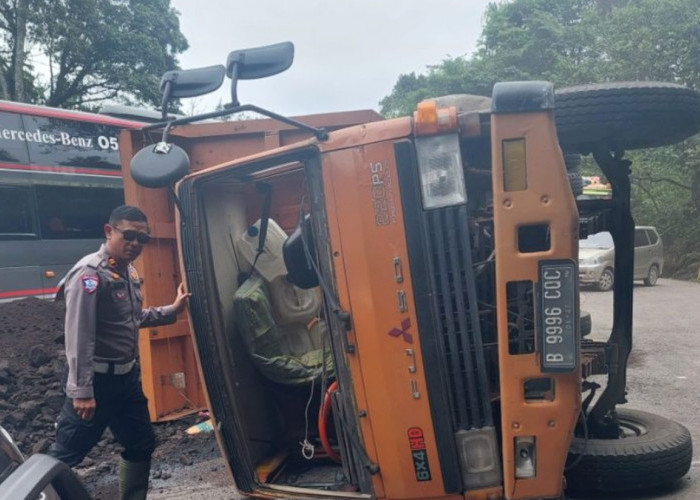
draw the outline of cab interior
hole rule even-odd
[[[222,395],[220,412],[216,412],[217,400],[211,403],[227,449],[234,462],[232,469],[242,490],[265,486],[272,488],[291,487],[325,491],[344,491],[352,496],[358,488],[350,482],[341,462],[336,428],[338,421],[333,412],[329,389],[333,388],[335,377],[322,291],[307,257],[313,251],[308,230],[310,208],[309,189],[303,161],[285,161],[272,166],[259,166],[260,170],[243,172],[233,168],[198,180],[194,190],[196,229],[191,233],[202,259],[203,268],[208,274],[200,285],[216,289],[207,291],[207,297],[217,299],[216,303],[207,303],[203,314],[211,319],[209,340],[208,352],[214,353],[208,368],[218,371],[215,377],[224,390],[208,391]]]

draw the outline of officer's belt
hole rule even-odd
[[[96,373],[105,374],[123,375],[127,374],[132,370],[136,363],[135,359],[129,362],[121,364],[110,362],[99,362],[95,361],[93,364],[94,366],[94,370]]]

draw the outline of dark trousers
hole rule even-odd
[[[115,438],[124,448],[122,456],[125,460],[136,462],[148,462],[155,448],[155,436],[150,420],[146,398],[142,391],[139,376],[139,370],[136,366],[129,374],[121,375],[95,374],[93,385],[96,407],[95,415],[91,421],[82,420],[77,414],[73,406],[73,399],[66,397],[59,415],[56,440],[47,453],[71,466],[79,464],[101,438],[106,427],[110,428]]]

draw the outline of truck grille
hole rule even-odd
[[[466,206],[458,206],[423,212],[423,229],[427,247],[426,254],[431,284],[437,334],[440,339],[449,388],[453,422],[455,429],[473,429],[493,425],[493,418],[490,403],[488,382],[474,277],[467,212]]]

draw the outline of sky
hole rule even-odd
[[[264,79],[240,81],[237,96],[242,104],[253,104],[286,115],[297,115],[365,109],[380,110],[379,100],[391,93],[399,75],[412,72],[425,73],[429,65],[439,64],[444,58],[468,55],[475,50],[488,0],[171,0],[171,4],[180,14],[180,28],[191,47],[178,58],[183,69],[224,64],[230,51],[290,41],[295,45],[294,63],[286,72]],[[220,102],[230,102],[230,80],[226,79],[218,92],[205,97],[182,100],[183,109],[187,114],[210,111]]]

